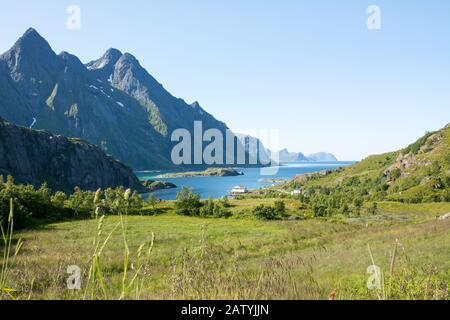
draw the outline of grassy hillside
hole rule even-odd
[[[409,203],[450,202],[450,125],[439,131],[428,133],[416,142],[402,150],[381,155],[372,156],[352,166],[332,171],[313,174],[300,175],[284,186],[286,190],[302,189],[304,198],[311,206],[318,205],[326,207],[325,214],[342,213],[347,213],[356,207],[361,207],[361,202],[394,201]]]

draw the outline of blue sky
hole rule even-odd
[[[64,50],[76,54],[85,62],[99,57],[110,47],[130,52],[173,94],[190,102],[198,100],[204,108],[235,130],[279,129],[282,147],[304,152],[331,151],[342,160],[358,160],[368,155],[395,150],[408,144],[429,130],[438,129],[450,121],[450,2],[446,0],[424,1],[337,0],[279,1],[235,0],[219,1],[195,0],[128,1],[84,0],[62,1],[46,0],[34,1],[22,0],[8,1],[0,0],[0,51],[6,51],[28,27],[34,27],[48,40],[56,52]],[[71,3],[81,7],[81,30],[71,31],[66,28],[66,9]],[[366,7],[373,4],[381,8],[382,27],[381,31],[368,31]]]

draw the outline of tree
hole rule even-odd
[[[58,191],[53,195],[51,199],[51,203],[58,208],[63,208],[67,199],[66,193]]]
[[[200,213],[200,209],[202,206],[200,199],[200,195],[194,193],[192,189],[190,189],[183,187],[181,191],[177,195],[175,203],[176,212],[181,215],[190,216],[198,216]]]

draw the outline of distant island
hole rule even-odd
[[[260,161],[260,163],[266,164],[270,163],[273,165],[278,163],[299,162],[336,162],[340,161],[332,154],[327,152],[320,152],[307,155],[301,152],[291,152],[286,148],[277,152],[265,147],[262,141],[256,137],[251,136],[246,134],[236,133],[236,135],[241,142],[247,149],[252,150],[251,146],[258,146],[254,150],[249,152],[250,156]]]
[[[208,170],[202,171],[194,172],[196,171],[188,172],[181,172],[164,174],[156,177],[160,179],[169,178],[193,177],[203,177],[212,176],[227,177],[244,175],[243,173],[231,168],[209,168]]]
[[[278,152],[279,156],[276,156],[273,151],[267,150],[268,155],[269,154],[273,161],[277,161],[281,163],[294,162],[337,162],[338,160],[333,154],[326,152],[322,152],[306,155],[300,152],[291,152],[287,149],[284,149]]]

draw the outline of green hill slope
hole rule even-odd
[[[385,154],[372,156],[352,166],[332,171],[326,171],[314,174],[299,175],[283,187],[288,190],[301,189],[303,194],[302,198],[313,206],[317,215],[326,215],[338,212],[344,213],[363,206],[362,202],[387,201],[395,201],[413,203],[450,201],[450,124],[438,131],[428,133],[414,143],[402,150]]]

